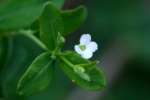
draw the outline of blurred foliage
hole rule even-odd
[[[109,90],[108,95],[103,98],[103,100],[128,100],[126,99],[131,100],[140,100],[144,99],[149,100],[150,98],[149,94],[150,90],[150,85],[149,87],[150,82],[149,75],[150,70],[146,70],[140,67],[146,66],[150,66],[150,64],[147,64],[148,62],[142,59],[138,58],[132,58],[127,62],[129,63],[125,64],[125,68],[124,70],[121,74],[119,79],[115,82],[114,87],[113,87]]]
[[[83,31],[86,30],[87,32],[91,32],[99,43],[102,49],[104,46],[104,49],[101,51],[105,50],[105,45],[106,47],[110,44],[115,40],[117,40],[125,47],[131,52],[132,52],[133,56],[138,56],[146,60],[149,60],[150,52],[150,45],[149,47],[150,39],[150,15],[149,11],[150,9],[148,5],[150,3],[146,0],[125,0],[121,1],[117,0],[96,0],[93,2],[89,0],[88,0],[85,2],[87,7],[88,7],[89,15],[85,25],[83,27]]]
[[[44,4],[46,0],[45,1],[43,0],[20,0],[22,1],[18,0],[6,0],[3,4],[3,1],[0,5],[0,30],[9,30],[22,28],[28,26],[36,20],[41,13],[45,5]]]

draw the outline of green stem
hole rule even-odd
[[[32,40],[42,48],[42,49],[47,50],[49,50],[47,48],[38,38],[31,34],[26,34],[22,33],[22,35],[26,36]]]
[[[59,58],[69,66],[74,69],[74,65],[67,60],[62,56],[59,55]]]
[[[18,31],[20,32],[16,32],[2,33],[0,35],[0,39],[2,37],[6,37],[18,35],[23,35],[31,39],[32,40],[43,49],[45,50],[49,50],[48,49],[45,45],[46,44],[44,44],[36,37],[32,34],[30,34],[26,32],[26,33],[22,31]]]

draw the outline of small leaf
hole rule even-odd
[[[40,18],[40,37],[43,42],[51,51],[55,49],[57,43],[56,42],[59,31],[61,33],[63,33],[63,23],[61,17],[60,12],[52,3],[48,3],[50,4],[46,6],[44,11],[41,17]]]
[[[65,38],[59,33],[58,32],[57,40],[57,44],[56,44],[58,49],[60,49],[64,46],[65,40]]]
[[[72,10],[63,11],[62,14],[62,16],[64,24],[64,34],[65,36],[79,28],[83,23],[85,20],[87,15],[87,11],[85,7],[83,6],[79,6],[79,7]]]
[[[14,30],[23,28],[29,25],[35,21],[41,14],[45,5],[45,1],[47,0],[7,0],[3,2],[0,5],[0,30],[6,31],[7,30]]]
[[[74,52],[69,51],[67,52],[66,52],[59,56],[60,60],[59,61],[61,67],[68,77],[72,80],[78,85],[83,88],[90,90],[100,90],[104,88],[106,84],[106,81],[103,73],[102,70],[98,69],[95,62],[94,63],[82,58],[78,54]]]
[[[18,86],[17,86],[19,94],[22,95],[31,95],[31,94],[39,92],[44,90],[49,86],[52,76],[52,70],[53,72],[52,67],[53,67],[52,64],[52,59],[50,58],[50,54],[48,53],[43,53],[37,57],[29,67],[22,77],[21,78],[18,83]]]

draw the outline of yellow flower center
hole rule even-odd
[[[79,45],[80,48],[83,52],[86,48],[86,46],[84,45]]]

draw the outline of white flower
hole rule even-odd
[[[86,59],[90,59],[93,55],[93,54],[98,48],[98,46],[96,42],[92,41],[91,40],[91,35],[89,34],[83,34],[80,39],[80,44],[79,45],[75,45],[74,47],[75,51],[79,54],[84,58]]]

